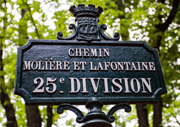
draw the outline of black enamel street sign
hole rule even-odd
[[[139,41],[119,41],[119,34],[115,33],[114,38],[107,37],[102,30],[106,30],[106,25],[102,25],[98,26],[98,17],[102,11],[102,7],[94,8],[94,4],[87,7],[83,5],[78,5],[78,9],[73,5],[70,10],[76,18],[77,26],[71,23],[68,27],[74,31],[70,37],[64,38],[61,32],[58,32],[57,37],[60,40],[29,40],[27,44],[18,49],[17,64],[16,77],[15,94],[22,96],[25,100],[26,104],[58,104],[62,103],[79,104],[86,104],[89,99],[93,97],[96,97],[105,104],[114,104],[122,102],[127,103],[150,103],[157,102],[160,95],[167,92],[157,50],[150,47],[145,42]]]
[[[75,104],[85,104],[90,97],[97,97],[105,103],[111,103],[126,102],[130,103],[143,102],[151,102],[158,101],[160,94],[165,93],[166,89],[158,54],[157,50],[151,48],[144,42],[133,42],[113,41],[91,42],[91,45],[87,42],[66,41],[56,40],[30,40],[27,44],[18,49],[16,83],[15,93],[24,97],[26,103],[51,104],[56,104],[63,102],[67,102]]]

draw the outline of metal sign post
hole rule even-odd
[[[15,93],[23,97],[26,104],[32,104],[59,105],[57,109],[57,113],[63,113],[63,110],[72,110],[77,116],[76,121],[79,123],[83,123],[82,127],[100,126],[107,127],[112,127],[111,123],[116,119],[113,116],[114,112],[120,109],[125,109],[126,112],[130,112],[131,108],[129,104],[144,103],[151,103],[158,102],[159,96],[167,92],[165,83],[157,50],[148,46],[146,42],[140,41],[118,41],[120,37],[118,33],[114,33],[114,38],[110,38],[104,34],[103,30],[106,30],[107,26],[105,24],[98,26],[99,17],[103,10],[101,7],[96,8],[92,5],[84,6],[84,3],[77,6],[71,6],[69,10],[76,17],[77,27],[74,23],[69,25],[69,29],[73,29],[73,34],[69,37],[64,38],[61,32],[57,33],[57,40],[36,40],[30,39],[26,45],[18,48],[17,62],[16,79]],[[106,104],[116,104],[109,112],[107,115],[102,112],[101,107]],[[85,105],[90,111],[85,115],[78,109],[74,105]]]

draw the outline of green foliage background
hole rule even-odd
[[[28,39],[56,39],[57,32],[62,31],[64,37],[68,36],[72,33],[68,29],[68,23],[75,23],[73,16],[67,9],[72,5],[77,5],[83,3],[87,6],[89,4],[94,4],[96,7],[101,6],[104,10],[99,19],[100,20],[99,24],[107,24],[109,31],[107,30],[106,34],[110,36],[116,31],[121,35],[120,40],[137,40],[146,41],[152,47],[158,48],[161,62],[166,83],[168,91],[168,94],[162,96],[163,104],[163,108],[162,125],[167,127],[170,126],[180,126],[180,5],[178,5],[178,11],[166,29],[162,32],[161,28],[157,29],[158,25],[165,24],[170,14],[173,7],[173,0],[165,0],[163,3],[158,0],[85,0],[41,0],[0,0],[0,47],[3,51],[1,65],[5,69],[0,71],[0,76],[4,76],[6,83],[0,82],[1,87],[10,97],[11,102],[4,102],[7,103],[12,103],[15,109],[16,117],[19,127],[25,127],[27,122],[26,117],[24,102],[22,98],[13,94],[13,92],[15,81],[16,59],[16,52],[18,47],[26,44]],[[134,126],[138,126],[138,120],[135,107],[132,112],[128,114],[123,113],[124,111],[118,111],[115,115],[116,119],[114,127],[125,127],[129,125]],[[53,106],[53,126],[59,126],[57,120],[66,117],[67,113],[64,115],[58,115],[55,110],[56,106]],[[6,126],[7,122],[4,109],[2,105],[0,105],[0,126]],[[47,123],[46,121],[47,117],[46,106],[39,106],[43,125],[45,127]],[[146,107],[148,111],[149,121],[149,125],[153,127],[153,110],[152,105],[147,105]],[[70,119],[66,121],[66,126],[76,127],[77,125],[74,119]],[[107,111],[108,107],[106,106],[103,111]],[[25,15],[21,14],[24,9]]]

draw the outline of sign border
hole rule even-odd
[[[137,97],[139,98],[133,97],[98,97],[98,99],[102,101],[105,104],[111,104],[124,103],[124,102],[132,104],[139,103],[157,103],[161,94],[167,93],[167,91],[163,74],[161,66],[157,49],[152,48],[144,41],[97,41],[93,41],[90,43],[86,41],[66,40],[42,40],[30,39],[27,44],[23,46],[18,48],[17,54],[16,71],[15,89],[14,93],[23,97],[25,101],[26,104],[44,104],[57,105],[61,103],[68,103],[72,104],[81,105],[88,103],[86,102],[92,97],[73,97],[65,97],[61,98],[55,97],[51,98],[47,97],[31,97],[31,96],[25,89],[21,88],[21,83],[20,85],[21,80],[22,70],[23,64],[22,60],[23,58],[23,51],[28,50],[31,46],[35,44],[38,45],[46,44],[47,45],[55,45],[53,44],[60,45],[100,45],[109,46],[107,45],[114,46],[129,46],[140,46],[144,47],[147,51],[153,54],[155,62],[157,67],[157,71],[159,78],[160,84],[160,88],[157,89],[151,97]]]

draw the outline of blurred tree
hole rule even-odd
[[[176,121],[176,127],[179,123],[178,119],[180,111],[178,107],[174,106],[179,104],[179,89],[180,79],[179,81],[180,73],[180,63],[176,62],[180,59],[180,43],[179,36],[180,24],[179,26],[180,20],[179,16],[180,14],[180,0],[149,0],[151,1],[143,0],[126,0],[128,1],[120,0],[105,0],[101,1],[93,0],[89,1],[79,0],[68,0],[73,1],[75,5],[80,3],[91,4],[99,5],[103,7],[104,11],[100,18],[100,25],[105,23],[114,31],[119,32],[121,36],[121,40],[125,41],[130,40],[143,40],[147,42],[151,47],[156,48],[159,52],[165,79],[168,90],[168,94],[163,96],[164,97],[160,99],[158,104],[153,104],[153,109],[151,106],[138,104],[136,106],[137,115],[138,119],[139,127],[147,127],[151,126],[156,127],[160,127],[164,125],[168,125],[173,126],[165,121],[169,121],[166,116],[167,110],[177,110],[177,114],[170,112],[168,113],[170,117]],[[149,118],[152,111],[153,113],[153,119]]]
[[[24,0],[20,0],[22,1],[19,1],[19,5],[21,10],[21,17],[18,30],[19,34],[19,42],[18,46],[23,46],[25,41],[26,42],[27,42],[29,37],[28,38],[28,33],[27,28],[28,30],[27,22],[30,20],[34,26],[35,28],[36,34],[38,37],[39,40],[40,38],[40,36],[37,28],[35,22],[34,24],[34,19],[32,17],[31,8],[29,4],[26,3],[28,2]],[[27,126],[30,127],[36,127],[41,126],[41,120],[40,113],[39,111],[38,106],[28,106],[24,107],[26,108]],[[24,16],[26,15],[24,14],[29,13],[29,17]]]
[[[46,123],[47,127],[51,127],[53,123],[52,109],[50,106],[44,107],[40,112],[38,106],[28,106],[24,109],[24,105],[21,101],[19,97],[14,98],[13,92],[15,77],[16,52],[14,51],[17,47],[25,45],[29,38],[40,39],[48,38],[49,39],[55,39],[56,37],[57,30],[49,29],[47,28],[50,26],[45,24],[47,18],[47,14],[42,10],[41,6],[43,6],[41,3],[35,0],[30,1],[24,0],[10,1],[12,0],[0,0],[0,15],[1,13],[0,22],[2,27],[0,29],[0,51],[1,55],[0,60],[0,89],[0,95],[1,102],[0,109],[3,107],[6,111],[1,110],[1,115],[5,112],[7,121],[2,117],[0,120],[1,125],[9,127],[16,127],[18,122],[18,126],[38,127],[42,125],[42,121]],[[59,5],[58,1],[43,1],[44,6],[54,6],[53,9],[59,8],[58,4]],[[49,117],[44,117],[41,118],[40,113]],[[54,19],[58,19],[56,15],[54,15]],[[56,29],[60,28],[62,26],[56,26]],[[61,15],[61,11],[59,11],[59,16]],[[39,15],[39,19],[35,17]],[[53,116],[57,119],[57,115]],[[61,25],[65,28],[66,26]],[[24,114],[26,110],[26,115]],[[58,12],[56,9],[56,13]],[[12,108],[15,107],[15,111],[14,108]],[[64,22],[66,21],[61,21]],[[66,35],[67,31],[65,34]]]
[[[137,114],[133,112],[125,116],[116,113],[115,116],[117,120],[115,122],[116,126],[128,126],[128,122],[133,126],[146,127],[176,126],[180,125],[180,120],[178,119],[180,116],[180,78],[180,30],[180,0],[111,0],[67,0],[68,4],[73,5],[77,5],[82,3],[89,4],[93,4],[97,6],[101,6],[104,10],[103,14],[101,14],[99,24],[106,24],[111,30],[108,35],[115,31],[119,32],[123,41],[132,40],[145,40],[150,46],[158,49],[166,83],[168,90],[168,94],[162,96],[158,104],[148,105],[136,105],[136,110]],[[27,126],[35,127],[44,126],[50,127],[57,124],[59,116],[55,111],[55,105],[52,109],[50,106],[35,106],[31,107],[27,106],[25,107],[21,97],[12,95],[13,91],[15,78],[16,56],[16,48],[23,45],[27,42],[27,39],[56,39],[56,33],[60,31],[66,36],[68,36],[67,27],[72,18],[68,18],[72,15],[66,10],[62,9],[66,3],[56,0],[41,0],[41,3],[37,0],[0,0],[0,77],[0,97],[1,101],[0,110],[0,116],[6,116],[6,120],[4,117],[0,117],[0,126],[14,127],[18,126],[22,127]],[[70,118],[65,124],[75,126]],[[29,124],[30,120],[38,124],[35,125]],[[134,120],[139,122],[137,124]],[[120,119],[122,116],[123,120]]]
[[[5,42],[8,37],[8,32],[7,28],[9,24],[8,23],[8,16],[11,17],[13,16],[7,14],[7,1],[5,0],[3,1],[2,1],[1,5],[2,11],[4,14],[4,16],[0,19],[2,23],[2,25],[3,25],[1,29],[0,40],[1,38],[0,43],[0,85],[1,83],[0,88],[0,94],[1,104],[5,110],[5,112],[7,120],[7,127],[17,127],[17,122],[15,116],[15,111],[13,105],[10,101],[10,98],[8,93],[7,92],[5,85],[5,80],[4,76],[5,74],[4,70],[5,72],[4,65],[5,63],[3,61],[3,54],[4,50],[3,49],[5,46]]]

